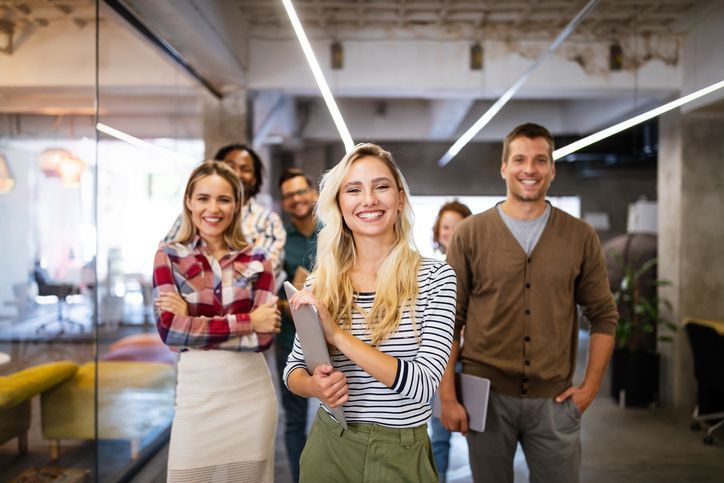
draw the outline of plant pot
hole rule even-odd
[[[628,350],[617,350],[613,352],[611,363],[611,395],[620,402],[623,396],[626,407],[647,407],[658,400],[659,377],[659,354],[649,351],[640,351],[632,352]]]

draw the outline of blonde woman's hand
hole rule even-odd
[[[278,309],[276,300],[272,300],[255,308],[250,314],[251,323],[253,331],[259,333],[279,333],[281,329],[281,315]]]
[[[184,298],[180,294],[173,292],[169,292],[165,293],[159,293],[155,301],[156,307],[161,311],[173,313],[175,315],[180,316],[184,316],[188,315],[188,305]]]
[[[335,345],[334,339],[337,334],[342,331],[333,319],[325,306],[310,292],[306,290],[302,290],[293,295],[289,300],[289,306],[296,310],[303,305],[311,305],[315,307],[319,313],[326,342],[331,345]]]
[[[331,365],[323,364],[316,367],[311,377],[312,393],[330,408],[334,408],[343,405],[348,399],[348,387],[345,375],[341,372],[335,370]]]

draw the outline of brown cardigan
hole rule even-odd
[[[590,333],[614,334],[618,316],[614,300],[610,291],[605,263],[599,239],[591,226],[553,207],[546,227],[529,258],[523,250],[498,213],[496,207],[465,220],[458,226],[452,238],[446,259],[457,274],[458,284],[455,338],[460,341],[460,333],[464,326],[464,342],[460,355],[463,366],[463,372],[489,378],[494,391],[506,395],[537,398],[552,398],[571,385],[575,366],[579,326],[576,305],[580,305],[591,326]]]

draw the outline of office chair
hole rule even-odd
[[[711,445],[714,441],[714,432],[720,428],[724,427],[724,321],[711,321],[690,318],[685,321],[685,327],[693,354],[695,376],[698,384],[697,399],[697,407],[694,414],[692,429],[698,430],[702,421],[711,423],[707,430],[707,434],[703,439],[704,444]]]
[[[64,316],[63,311],[63,306],[67,303],[66,298],[71,295],[75,295],[80,293],[79,287],[68,283],[56,283],[50,282],[46,271],[37,263],[33,273],[38,289],[38,295],[43,296],[56,296],[58,300],[57,306],[58,310],[57,319],[49,322],[44,323],[37,328],[35,332],[40,332],[47,329],[47,327],[54,323],[59,323],[60,327],[59,335],[64,333],[66,326],[77,326],[80,332],[84,332],[84,325]]]

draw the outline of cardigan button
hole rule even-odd
[[[526,315],[530,315],[531,311],[528,309],[526,309],[525,312]]]
[[[524,339],[525,342],[530,342],[531,338],[529,336],[525,336]]]
[[[530,283],[526,283],[525,288],[530,289],[531,285]]]
[[[531,364],[529,360],[525,360],[524,362],[526,366],[530,366],[530,364]]]

